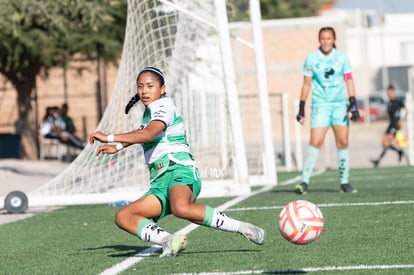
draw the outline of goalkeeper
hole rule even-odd
[[[142,240],[161,245],[163,250],[160,257],[174,256],[184,248],[188,238],[184,235],[172,235],[157,225],[156,221],[170,214],[197,224],[225,231],[234,232],[257,244],[263,244],[266,235],[264,230],[249,223],[236,220],[207,205],[196,203],[197,198],[201,190],[201,182],[200,175],[189,149],[182,117],[178,114],[172,99],[167,96],[164,75],[159,69],[152,67],[146,67],[137,75],[137,93],[126,106],[125,112],[128,113],[132,106],[140,100],[145,107],[141,126],[136,130],[127,133],[113,134],[108,135],[98,131],[90,135],[90,144],[96,141],[106,143],[97,149],[97,155],[104,154],[113,154],[132,144],[141,144],[144,150],[144,156],[149,168],[151,187],[142,197],[119,210],[116,215],[115,220],[117,226]]]
[[[352,76],[350,63],[346,55],[342,52],[336,49],[335,43],[336,37],[335,30],[331,27],[324,27],[319,30],[318,36],[320,47],[308,55],[305,61],[303,70],[304,78],[300,96],[299,110],[296,117],[298,122],[303,124],[305,119],[305,101],[312,90],[311,120],[310,125],[311,131],[309,144],[304,162],[304,166],[302,176],[302,182],[295,187],[295,191],[300,194],[305,194],[309,187],[311,175],[315,166],[328,129],[332,127],[335,138],[337,150],[337,156],[340,180],[340,192],[353,193],[358,192],[349,183],[349,163],[350,161],[348,144],[349,128],[349,119],[356,122],[359,118],[359,113],[356,103],[354,82]],[[347,104],[347,95],[349,100],[349,104]]]

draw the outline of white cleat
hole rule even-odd
[[[159,255],[160,258],[176,256],[180,251],[184,250],[186,245],[187,245],[187,237],[184,235],[170,235],[166,237],[165,237],[162,242],[162,248],[163,250],[160,256]]]
[[[260,228],[249,223],[241,222],[240,227],[238,231],[243,237],[257,244],[262,245],[264,242],[266,237],[266,233],[264,229]]]

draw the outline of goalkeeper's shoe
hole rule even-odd
[[[160,258],[176,256],[180,251],[184,250],[186,245],[187,245],[187,237],[184,235],[170,235],[165,237],[162,241],[162,248],[163,250],[161,256],[160,254]]]
[[[262,245],[264,242],[266,237],[266,233],[265,230],[259,227],[253,225],[249,223],[241,222],[240,225],[238,232],[239,233],[245,238],[256,244]]]
[[[340,187],[340,192],[345,193],[357,193],[357,190],[353,188],[352,187],[349,183],[345,183],[347,184],[341,184]]]
[[[295,191],[298,195],[299,194],[305,195],[307,192],[308,188],[308,184],[304,182],[302,182],[302,183],[295,186]]]

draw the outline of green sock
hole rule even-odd
[[[320,150],[317,148],[310,145],[309,145],[307,149],[307,154],[304,162],[304,166],[302,174],[302,182],[304,182],[308,184],[310,183],[310,178],[317,161],[319,153]]]
[[[349,183],[349,149],[338,149],[338,166],[340,178],[340,184]]]

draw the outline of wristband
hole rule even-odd
[[[107,142],[114,142],[114,135],[112,134],[108,135],[107,136]]]
[[[305,107],[305,101],[304,100],[300,100],[299,107],[300,109],[304,109]]]
[[[123,143],[116,143],[116,148],[118,151],[124,148],[125,147],[121,144]]]

